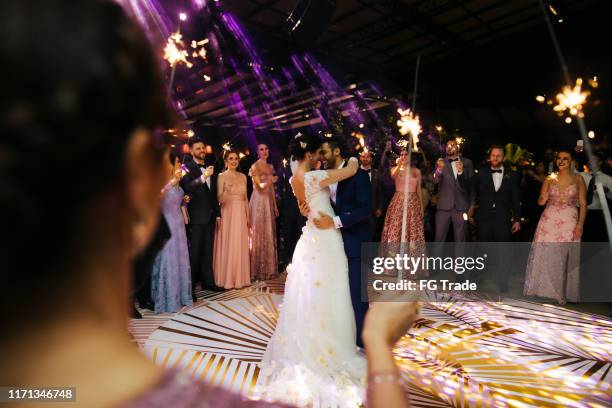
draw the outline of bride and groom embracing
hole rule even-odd
[[[285,285],[285,294],[276,328],[264,355],[255,393],[262,398],[286,402],[301,406],[358,406],[363,404],[365,396],[366,366],[365,358],[356,345],[362,346],[361,334],[368,303],[361,301],[361,267],[360,263],[361,243],[370,240],[371,189],[368,174],[360,169],[356,157],[345,160],[346,151],[341,141],[333,138],[323,140],[311,135],[298,135],[290,144],[290,154],[298,162],[291,181],[294,194],[299,202],[301,211],[308,219],[295,249]],[[327,170],[313,170],[321,158],[326,164]]]

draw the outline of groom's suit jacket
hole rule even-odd
[[[338,183],[336,194],[336,202],[334,207],[336,214],[340,219],[342,226],[341,231],[343,238],[345,250],[347,257],[361,257],[361,243],[371,241],[371,231],[370,218],[372,210],[372,202],[371,185],[368,173],[360,168],[354,176]]]

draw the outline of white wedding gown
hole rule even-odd
[[[327,177],[326,171],[312,171],[305,174],[304,181],[306,198],[311,214],[296,246],[291,265],[287,268],[288,274],[285,287],[285,293],[276,329],[268,345],[262,361],[255,394],[258,398],[284,402],[299,406],[328,407],[355,407],[364,404],[366,367],[365,358],[355,345],[355,320],[351,302],[348,278],[348,267],[341,234],[335,229],[319,230],[311,221],[321,211],[333,217],[334,213],[330,203],[329,188],[321,188],[319,182]]]

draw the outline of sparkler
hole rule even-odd
[[[540,103],[545,103],[552,106],[554,103],[553,110],[561,117],[565,116],[564,122],[568,124],[572,123],[572,117],[584,118],[584,114],[583,109],[590,94],[590,90],[583,90],[583,82],[582,78],[578,78],[573,87],[568,85],[563,87],[560,92],[556,95],[555,100],[547,99],[541,95],[536,96],[536,100]],[[598,87],[597,77],[588,80],[589,85],[594,89]]]
[[[203,45],[209,44],[209,40],[210,39],[206,38],[200,41],[195,41],[195,40],[191,42],[191,46],[194,50],[195,49],[192,53],[192,57],[195,58],[199,57],[206,61],[207,59],[207,52]]]
[[[418,151],[417,143],[419,142],[418,136],[422,130],[420,123],[419,116],[414,114],[410,109],[403,110],[398,108],[398,112],[401,117],[397,122],[399,129],[400,134],[405,135],[409,134],[412,140],[413,150]]]
[[[170,66],[173,67],[181,63],[185,64],[190,69],[193,65],[187,58],[188,54],[185,48],[181,33],[179,32],[171,34],[164,49],[164,59],[169,62]]]

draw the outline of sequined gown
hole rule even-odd
[[[312,220],[320,211],[334,217],[329,188],[320,188],[320,181],[327,177],[327,172],[319,170],[306,173],[304,179],[306,199],[311,211],[296,247],[291,265],[287,268],[288,274],[285,286],[285,293],[276,328],[262,359],[260,372],[256,388],[256,396],[299,406],[320,407],[358,407],[364,403],[366,364],[364,356],[357,352],[355,341],[356,327],[349,286],[348,265],[341,233],[336,229],[317,229]]]
[[[273,179],[274,173],[272,165],[266,164],[265,168],[256,162],[251,168],[249,174],[252,177],[258,176],[261,187],[254,185],[249,205],[250,209],[251,233],[251,256],[250,260],[251,268],[250,272],[252,281],[261,280],[267,280],[278,276],[278,268],[276,238],[276,218],[278,214],[275,197],[275,193]]]
[[[560,304],[565,304],[567,300],[577,302],[579,298],[579,268],[580,254],[579,239],[573,238],[573,233],[578,221],[578,189],[576,184],[572,184],[564,188],[560,188],[557,181],[551,181],[548,188],[548,200],[537,227],[527,266],[524,290],[524,295],[555,299]]]
[[[151,278],[151,296],[155,306],[155,313],[170,312],[177,312],[184,306],[191,306],[192,304],[190,264],[184,219],[180,208],[184,195],[183,191],[180,186],[173,186],[169,184],[164,188],[161,203],[161,207],[171,232],[171,237],[157,256],[154,262]]]

